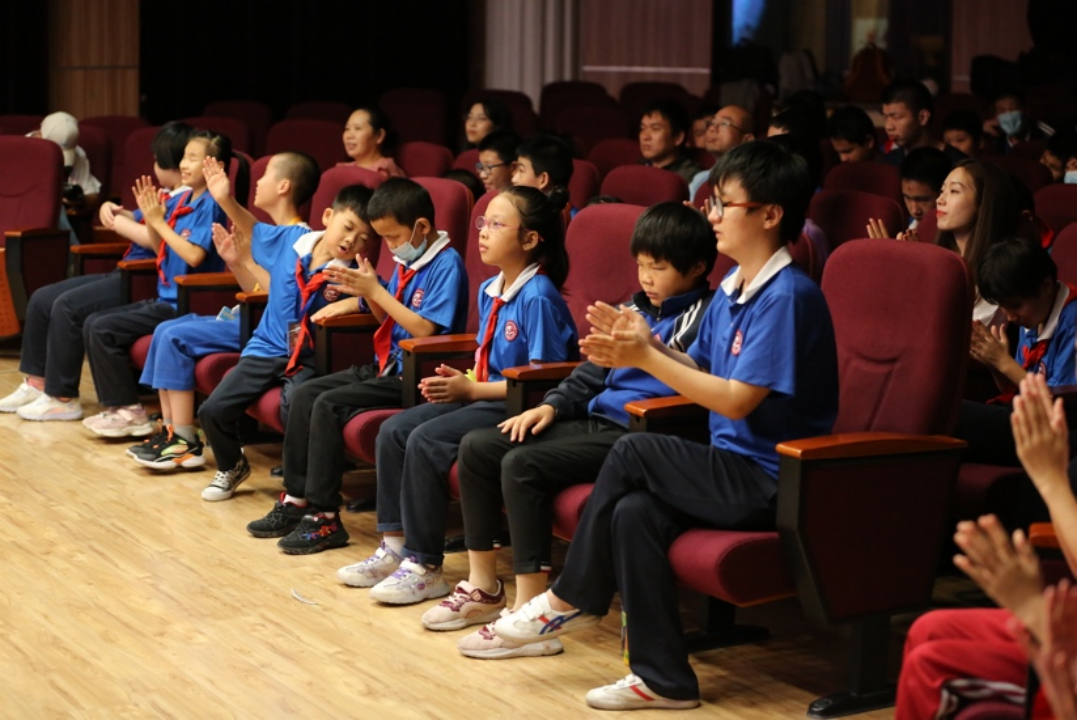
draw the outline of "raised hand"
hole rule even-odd
[[[331,283],[340,290],[348,294],[367,297],[380,287],[380,282],[375,269],[367,258],[357,258],[358,267],[354,269],[331,266],[326,268],[324,272]]]
[[[212,228],[212,239],[219,255],[227,264],[232,265],[242,264],[245,259],[240,248],[241,242],[239,238],[242,234],[233,226],[228,230],[218,223],[213,223]]]
[[[881,219],[869,218],[866,228],[869,238],[882,239],[891,238],[892,236]]]
[[[152,226],[164,220],[165,214],[165,208],[160,199],[158,190],[153,184],[152,179],[148,176],[143,176],[136,180],[133,192],[140,210],[143,214],[143,218],[147,226]]]
[[[580,347],[590,361],[603,367],[615,368],[630,367],[639,367],[653,341],[650,328],[642,316],[635,312],[628,311],[621,314],[612,327],[609,333],[593,333],[580,341]]]
[[[110,230],[115,229],[115,216],[117,212],[122,211],[122,206],[117,204],[105,201],[101,206],[99,212],[99,220],[103,226]]]
[[[1043,691],[1057,720],[1077,720],[1077,588],[1073,588],[1067,580],[1062,580],[1057,587],[1048,587],[1044,592],[1045,620],[1041,636],[1034,636],[1018,618],[1010,618],[1009,629],[1026,652],[1039,677]]]
[[[1021,529],[1015,531],[1011,542],[997,517],[988,514],[975,522],[965,521],[958,524],[954,540],[964,554],[955,556],[954,564],[975,581],[995,601],[1018,616],[1027,625],[1035,629],[1042,620],[1042,580],[1038,558]]]
[[[467,402],[471,400],[471,390],[474,384],[462,371],[443,364],[435,369],[435,376],[422,379],[418,387],[422,395],[428,402],[441,403]]]
[[[207,188],[214,200],[220,203],[229,198],[231,190],[228,174],[225,172],[223,164],[216,159],[211,157],[206,157],[203,162],[203,174],[206,182]]]
[[[918,228],[911,228],[909,229],[898,233],[896,239],[909,242],[920,242],[920,238]]]
[[[989,331],[980,321],[973,321],[972,326],[972,332],[970,340],[970,356],[987,365],[997,368],[1008,355],[1008,341],[1005,335],[1004,328],[993,328]]]
[[[555,420],[556,412],[552,406],[543,404],[528,410],[521,414],[510,418],[497,425],[503,434],[509,435],[510,442],[523,442],[530,435],[538,435]]]
[[[1014,398],[1014,409],[1011,420],[1017,455],[1041,495],[1049,498],[1060,490],[1069,492],[1067,471],[1069,456],[1068,429],[1062,399],[1052,400],[1045,378],[1037,374],[1027,374],[1020,384],[1020,394]]]

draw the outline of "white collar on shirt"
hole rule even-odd
[[[1052,310],[1042,330],[1036,337],[1037,341],[1049,340],[1053,335],[1057,328],[1060,316],[1066,301],[1069,296],[1069,287],[1064,283],[1060,283],[1056,292],[1056,296]]]
[[[394,255],[393,258],[395,262],[403,266],[408,270],[416,270],[420,269],[433,260],[433,259],[450,241],[448,234],[444,231],[438,231],[438,239],[433,243],[429,245],[425,253],[410,265]]]
[[[293,248],[299,257],[303,257],[312,253],[316,244],[326,232],[325,230],[308,232],[300,236],[293,245]],[[335,258],[325,265],[329,266],[346,268],[350,267],[350,263]],[[304,223],[300,223],[304,227],[309,227]]]
[[[783,246],[770,257],[748,287],[743,289],[736,301],[739,304],[746,304],[772,278],[780,271],[793,262],[792,257],[787,248]],[[721,284],[721,290],[731,297],[743,282],[742,272],[739,265],[733,273],[726,278]]]
[[[502,288],[505,278],[503,271],[485,289],[486,294],[494,298],[499,298],[506,303],[510,302],[513,298],[527,282],[537,274],[540,268],[539,263],[534,263],[523,270],[511,286],[503,292]]]
[[[190,186],[182,185],[168,191],[169,198],[173,198],[192,189]]]

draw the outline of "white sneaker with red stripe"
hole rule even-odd
[[[659,709],[690,709],[700,706],[699,699],[685,700],[670,699],[658,695],[648,688],[641,678],[633,674],[629,675],[613,684],[593,689],[586,694],[585,699],[589,706],[597,709],[614,710]]]

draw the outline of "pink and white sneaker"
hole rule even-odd
[[[131,436],[140,437],[150,435],[154,430],[154,425],[150,420],[144,408],[140,405],[134,406],[110,408],[99,414],[86,419],[83,423],[85,427],[98,435],[106,437],[120,437]]]

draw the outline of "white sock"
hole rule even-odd
[[[402,555],[405,542],[405,538],[402,536],[383,536],[383,542],[385,543],[386,547],[399,556]]]
[[[286,494],[284,502],[294,505],[298,507],[306,507],[307,503],[305,499],[301,498],[297,498]]]

